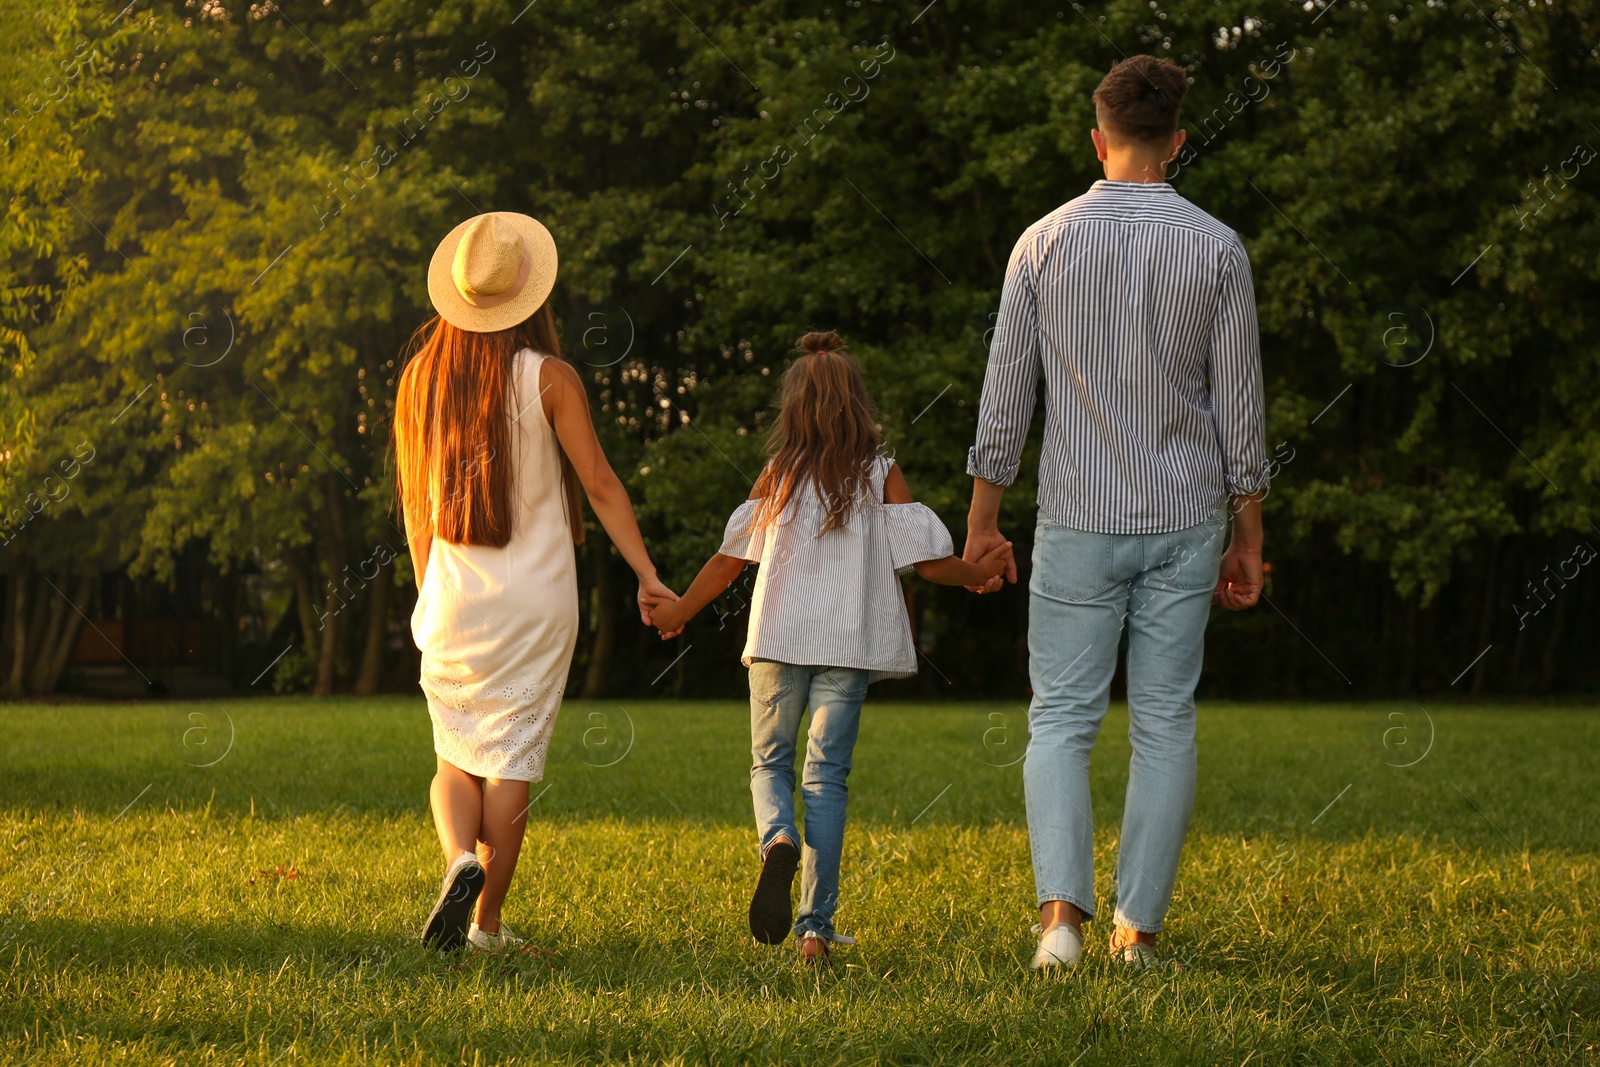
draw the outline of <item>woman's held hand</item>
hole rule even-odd
[[[649,626],[655,625],[653,621],[653,611],[663,605],[676,603],[679,597],[653,574],[640,578],[637,599],[643,624]]]

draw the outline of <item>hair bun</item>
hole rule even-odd
[[[837,332],[831,331],[809,332],[800,338],[798,343],[799,348],[814,354],[830,351],[836,351],[844,348],[844,343],[842,338]]]

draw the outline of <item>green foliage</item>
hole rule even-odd
[[[1600,360],[1593,321],[1599,263],[1592,124],[1596,100],[1593,0],[1488,9],[1436,0],[1269,6],[1115,0],[1085,8],[948,0],[918,13],[875,2],[817,10],[771,0],[713,6],[462,0],[290,5],[160,0],[113,19],[95,4],[23,5],[5,16],[44,64],[65,61],[84,39],[102,56],[0,158],[12,196],[0,248],[7,454],[5,485],[11,497],[83,439],[100,451],[67,505],[49,509],[15,550],[168,577],[181,554],[201,547],[217,571],[287,560],[316,594],[380,541],[398,545],[384,452],[398,353],[426,312],[423,268],[437,238],[477,209],[527,210],[550,224],[562,251],[558,304],[571,357],[590,377],[602,439],[635,494],[668,580],[686,583],[758,470],[769,402],[794,338],[812,326],[839,328],[863,360],[892,448],[917,492],[960,532],[968,481],[963,473],[1003,267],[1020,230],[1100,176],[1088,140],[1092,87],[1117,55],[1146,50],[1183,62],[1193,74],[1177,188],[1243,235],[1255,268],[1271,414],[1269,449],[1285,457],[1268,507],[1269,543],[1286,618],[1271,636],[1274,658],[1305,655],[1302,639],[1348,663],[1374,654],[1362,635],[1423,619],[1418,686],[1442,685],[1491,638],[1506,646],[1511,603],[1549,549],[1594,535],[1600,478]],[[978,604],[942,588],[923,595],[922,643],[950,650],[941,671],[965,686],[1017,685],[1023,597]],[[1031,452],[1003,516],[1024,555],[1033,518]],[[1594,685],[1593,670],[1511,669],[1490,685]],[[28,89],[34,54],[18,54],[0,75],[9,100]],[[1559,626],[1539,633],[1548,660],[1576,640]],[[1321,583],[1362,593],[1330,616]],[[1592,620],[1597,591],[1587,587],[1564,609]],[[1340,686],[1334,675],[1293,678],[1288,688]],[[1218,634],[1228,644],[1258,623],[1231,619]],[[627,588],[616,582],[603,610],[625,612]]]
[[[0,232],[0,515],[36,513],[65,499],[44,479],[61,476],[60,462],[73,456],[50,434],[47,449],[39,438],[40,425],[55,413],[27,401],[24,390],[37,371],[33,331],[50,316],[50,309],[86,280],[88,260],[67,247],[83,223],[60,187],[77,182],[89,165],[74,143],[75,132],[105,118],[112,106],[106,51],[116,43],[115,35],[103,40],[92,14],[84,7],[23,0],[0,11],[0,29],[9,45],[0,59],[0,98],[8,103],[0,119],[0,188],[7,190],[8,202]]]

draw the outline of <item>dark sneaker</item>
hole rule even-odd
[[[458,948],[465,944],[474,908],[485,882],[486,872],[475,855],[464,853],[447,869],[439,895],[421,934],[422,941],[428,947],[446,951]]]
[[[790,933],[793,921],[791,903],[791,888],[799,860],[799,850],[786,839],[781,839],[767,849],[758,883],[752,898],[749,911],[749,927],[756,940],[766,944],[781,944]]]

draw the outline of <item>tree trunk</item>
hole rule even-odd
[[[324,613],[320,619],[321,633],[313,695],[320,696],[332,695],[335,689],[338,642],[341,629],[341,609],[344,603],[331,588],[324,601]]]
[[[32,584],[30,571],[19,558],[13,558],[13,592],[12,601],[13,631],[12,658],[6,688],[7,695],[22,696],[29,642],[29,607],[28,586]]]
[[[1540,677],[1540,693],[1546,695],[1550,693],[1554,680],[1557,662],[1556,656],[1564,628],[1564,620],[1566,613],[1567,602],[1571,595],[1564,592],[1557,600],[1551,626],[1551,631],[1542,658]]]
[[[619,592],[611,543],[602,528],[597,528],[588,541],[588,549],[592,559],[595,586],[594,605],[594,638],[582,693],[586,700],[609,695],[615,657],[619,616],[616,600]]]
[[[1468,656],[1477,655],[1490,643],[1489,638],[1493,630],[1493,620],[1495,613],[1495,595],[1499,552],[1491,546],[1485,572],[1484,597],[1481,605],[1478,638],[1476,647],[1466,652]],[[1484,686],[1485,672],[1481,661],[1473,668],[1474,674],[1469,683],[1469,690],[1472,695],[1480,695]]]
[[[349,603],[344,594],[351,592],[342,585],[347,542],[345,536],[346,528],[338,478],[331,472],[322,477],[323,499],[323,520],[320,540],[327,582],[323,599],[324,614],[317,620],[322,631],[313,694],[325,697],[336,690],[343,649],[343,637],[348,624],[343,614]]]
[[[281,656],[286,654],[289,648],[297,647],[300,640],[297,599],[297,594],[291,592],[290,601],[273,625],[263,635],[268,661],[261,671],[253,676],[250,686],[263,685],[271,689],[274,676],[281,663]]]
[[[10,664],[17,627],[16,623],[17,615],[14,604],[14,595],[19,567],[14,559],[7,577],[6,596],[7,610],[4,617],[3,625],[0,625],[0,663]]]
[[[66,613],[53,641],[40,647],[34,690],[36,695],[48,695],[54,691],[75,647],[86,617],[76,606],[86,603],[93,590],[95,575],[80,575],[77,586],[69,587],[72,599],[66,606]]]
[[[56,599],[45,582],[45,574],[36,568],[31,578],[33,603],[26,638],[27,656],[18,679],[19,692],[27,692],[31,674],[44,640],[52,605]]]
[[[356,694],[365,696],[377,693],[381,685],[387,642],[392,566],[383,566],[372,580],[365,642],[359,674],[353,690]]]
[[[34,645],[35,650],[32,667],[27,680],[28,691],[34,695],[43,695],[47,690],[45,686],[49,676],[50,661],[61,632],[66,625],[66,615],[75,614],[66,599],[67,593],[41,573],[41,579],[46,582],[45,588],[49,589],[48,597],[40,596],[49,601],[49,616]]]
[[[299,618],[302,648],[308,653],[317,646],[317,630],[314,606],[315,602],[312,589],[311,574],[298,553],[290,552],[288,561],[294,586],[295,600],[294,608]]]

